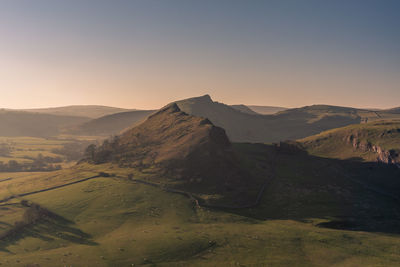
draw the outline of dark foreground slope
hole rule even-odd
[[[253,209],[234,211],[239,214],[265,220],[278,219],[288,219],[306,221],[318,218],[327,220],[317,224],[318,226],[339,229],[391,233],[400,234],[400,176],[400,169],[392,165],[383,164],[378,162],[361,162],[350,159],[344,160],[311,155],[296,143],[282,143],[278,145],[246,144],[237,144],[239,150],[247,154],[254,160],[261,162],[268,161],[268,155],[275,154],[275,175],[269,182],[259,205]]]
[[[379,112],[352,108],[341,107],[322,105],[317,105],[294,109],[287,110],[271,115],[258,115],[246,113],[224,104],[212,101],[209,95],[183,100],[176,102],[183,111],[189,114],[208,118],[216,125],[225,129],[230,139],[236,142],[275,142],[283,140],[302,138],[319,133],[326,130],[378,119],[398,117],[394,112],[384,111]]]
[[[181,189],[198,194],[217,195],[221,198],[232,198],[236,204],[253,203],[260,185],[248,172],[243,170],[241,161],[235,153],[230,142],[223,129],[215,126],[207,119],[189,115],[181,111],[176,104],[170,104],[149,117],[145,122],[125,132],[113,140],[104,142],[102,146],[97,148],[91,147],[88,151],[88,161],[98,164],[109,162],[114,162],[122,166],[144,170],[150,170],[154,174],[151,181],[161,183],[168,186]]]
[[[81,164],[71,169],[45,174],[23,174],[13,175],[13,179],[0,183],[0,193],[2,197],[33,191],[79,179],[95,176],[101,171],[116,175],[113,177],[99,177],[51,190],[25,196],[22,201],[15,199],[0,206],[0,234],[15,233],[0,240],[0,266],[14,267],[39,266],[44,267],[67,266],[279,266],[399,266],[400,237],[387,229],[383,232],[373,232],[373,228],[357,228],[355,222],[346,224],[350,217],[342,218],[342,224],[328,216],[334,214],[351,214],[351,209],[337,205],[350,202],[346,191],[342,190],[343,182],[337,188],[330,183],[331,175],[317,184],[319,177],[309,175],[318,169],[314,162],[306,166],[310,172],[299,171],[300,166],[287,170],[284,165],[297,158],[281,154],[277,180],[272,181],[259,207],[239,210],[197,208],[187,197],[127,179],[130,169],[114,166]],[[381,204],[387,204],[373,192],[366,191],[359,195],[369,200],[360,203],[364,205],[376,197]],[[338,194],[336,198],[319,198],[324,193]],[[24,224],[23,219],[34,218],[32,225]],[[256,154],[261,154],[263,149],[251,149]],[[41,208],[32,214],[34,206]],[[315,194],[308,191],[315,188]],[[349,226],[358,231],[350,231]],[[48,209],[51,213],[42,213]],[[330,229],[341,227],[346,229]]]

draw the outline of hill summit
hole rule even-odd
[[[161,109],[139,125],[126,131],[112,140],[105,141],[100,147],[90,146],[87,151],[87,161],[98,164],[109,162],[117,163],[121,166],[142,170],[153,173],[152,181],[156,181],[169,186],[200,194],[218,194],[225,197],[235,192],[248,190],[247,185],[251,178],[240,166],[242,165],[223,129],[214,125],[207,119],[186,114],[180,110],[177,104],[173,103]]]

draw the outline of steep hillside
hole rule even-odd
[[[17,111],[10,111],[2,110],[0,113],[0,136],[21,136],[44,137],[48,137],[58,135],[62,130],[81,123],[87,122],[90,118],[73,116],[63,116]]]
[[[222,103],[214,102],[207,94],[205,96],[187,99],[176,102],[181,109],[186,113],[207,118],[216,125],[225,129],[231,140],[238,142],[275,142],[283,140],[303,138],[329,129],[336,128],[352,124],[357,124],[368,118],[373,118],[377,117],[376,112],[360,110],[352,108],[339,107],[320,105],[287,110],[271,115],[255,115],[242,112]]]
[[[124,112],[118,113],[91,120],[84,123],[68,129],[67,133],[81,135],[101,135],[105,136],[114,135],[119,133],[123,130],[143,120],[155,111],[152,110],[139,110],[135,111]]]
[[[88,148],[88,161],[99,164],[109,162],[117,163],[121,166],[143,169],[149,169],[154,173],[153,182],[160,182],[169,186],[186,190],[201,195],[208,195],[209,201],[216,195],[220,198],[230,198],[240,205],[254,202],[257,192],[252,196],[254,189],[258,190],[261,183],[254,180],[252,176],[241,168],[241,163],[232,148],[230,142],[223,129],[215,126],[207,119],[189,115],[181,111],[177,105],[173,103],[165,107],[149,117],[146,121],[127,131],[113,140],[104,142],[103,146],[96,148]]]
[[[73,105],[71,106],[47,108],[27,109],[21,111],[24,111],[38,113],[57,115],[68,116],[75,116],[88,117],[93,119],[108,115],[130,111],[127,109],[119,108],[106,106],[94,105]]]
[[[349,126],[324,132],[318,135],[309,137],[301,140],[300,141],[309,152],[315,155],[319,155],[328,156],[333,158],[346,159],[352,158],[367,161],[377,161],[392,164],[400,164],[400,121],[378,121],[376,122]]]

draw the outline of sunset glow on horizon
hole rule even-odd
[[[399,1],[375,1],[371,0],[329,1],[308,0],[306,6],[297,1],[224,1],[57,1],[21,1],[7,0],[0,2],[0,108],[30,108],[56,106],[91,104],[143,109],[156,109],[174,100],[209,94],[214,100],[230,104],[243,104],[294,107],[316,104],[324,104],[370,108],[389,108],[400,106],[400,19],[398,15],[400,5]]]

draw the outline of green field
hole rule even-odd
[[[39,157],[56,160],[55,164],[59,165],[64,168],[71,166],[76,162],[77,158],[76,156],[72,159],[63,151],[65,146],[76,145],[68,150],[67,153],[83,151],[89,142],[96,142],[99,137],[93,136],[89,137],[83,136],[60,136],[52,138],[26,137],[0,137],[0,162],[6,164],[11,161],[15,161],[20,164],[31,164]]]
[[[36,158],[40,153],[44,156],[56,157],[61,156],[51,152],[53,149],[60,148],[68,141],[60,140],[54,140],[42,138],[28,137],[0,137],[0,143],[8,144],[12,147],[12,151],[9,156],[4,156],[0,157],[0,161],[15,160],[19,162],[28,162],[33,161],[27,157]]]

